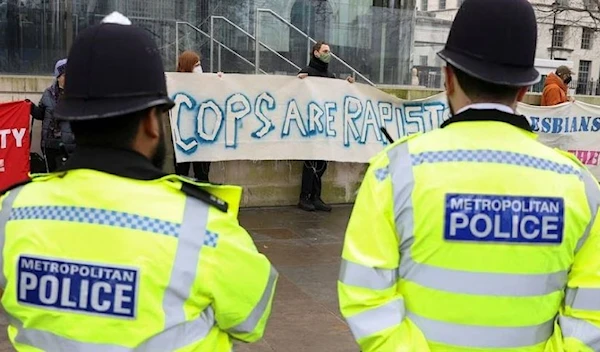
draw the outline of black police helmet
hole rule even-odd
[[[163,63],[157,46],[146,30],[132,25],[112,23],[101,23],[85,30],[76,39],[69,53],[64,93],[55,110],[55,117],[64,120],[87,120],[114,117],[136,112],[149,108],[163,105],[169,109],[175,105],[168,95]],[[125,17],[119,15],[129,23]]]
[[[445,48],[437,54],[449,64],[471,76],[487,82],[506,86],[523,87],[537,83],[540,79],[540,74],[535,68],[535,56],[537,41],[537,24],[533,8],[528,0],[466,0],[459,10],[454,21]]]

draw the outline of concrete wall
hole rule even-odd
[[[213,163],[211,170],[211,181],[216,183],[235,184],[244,186],[243,206],[269,206],[292,205],[297,203],[300,188],[302,161],[231,161]],[[331,162],[323,180],[323,199],[327,202],[336,204],[353,202],[367,166],[363,164]],[[24,76],[0,76],[0,102],[25,99],[30,99],[37,104],[44,89],[54,81],[51,77]],[[418,89],[411,87],[392,87],[388,86],[381,89],[400,98],[409,100],[424,98],[441,92],[440,90]],[[39,152],[40,125],[37,121],[34,126],[32,148],[33,152]],[[173,152],[172,143],[167,143],[169,149],[165,170],[173,173]],[[590,96],[577,96],[576,99],[590,103],[600,105],[600,97]],[[526,97],[526,102],[533,105],[539,105],[540,94],[531,94]]]

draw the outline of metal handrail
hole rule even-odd
[[[207,33],[198,28],[190,23],[185,21],[176,21],[176,62],[178,62],[179,56],[179,32],[178,28],[179,24],[184,24],[190,27],[199,33],[203,35],[211,40],[211,46],[213,45],[213,41],[223,48],[242,60],[243,61],[256,69],[262,73],[267,74],[268,73],[261,69],[241,55],[227,46],[221,42],[213,38]],[[212,59],[212,52],[211,54],[211,61]],[[212,73],[212,66],[211,71]]]
[[[312,38],[290,22],[272,10],[270,9],[258,8],[256,9],[255,30],[255,37],[259,39],[260,23],[260,16],[261,12],[268,13],[272,15],[303,36],[313,43],[318,42]],[[332,57],[336,59],[343,65],[372,86],[376,86],[375,84],[339,57],[332,53]],[[260,51],[259,42],[257,39],[255,42],[255,67],[257,74],[260,67]]]
[[[248,37],[256,42],[256,38],[248,32],[236,24],[225,17],[221,16],[211,16],[211,31],[210,36],[214,39],[214,20],[219,19],[224,21],[228,23]],[[293,62],[288,59],[264,43],[262,42],[258,42],[261,46],[277,56],[289,64],[293,66],[298,70],[302,69]],[[211,72],[213,65],[213,56],[214,48],[211,40],[211,62],[210,60],[211,68]]]

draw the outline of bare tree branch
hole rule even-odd
[[[534,8],[538,16],[538,21],[543,23],[547,20],[556,18],[557,24],[564,25],[564,24],[573,26],[586,27],[593,29],[596,31],[600,31],[600,0],[583,0],[575,6],[565,5],[567,3],[556,0],[554,4],[540,3],[533,3]]]

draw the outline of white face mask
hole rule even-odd
[[[201,67],[200,65],[195,67],[194,66],[193,73],[203,73],[202,65]]]

